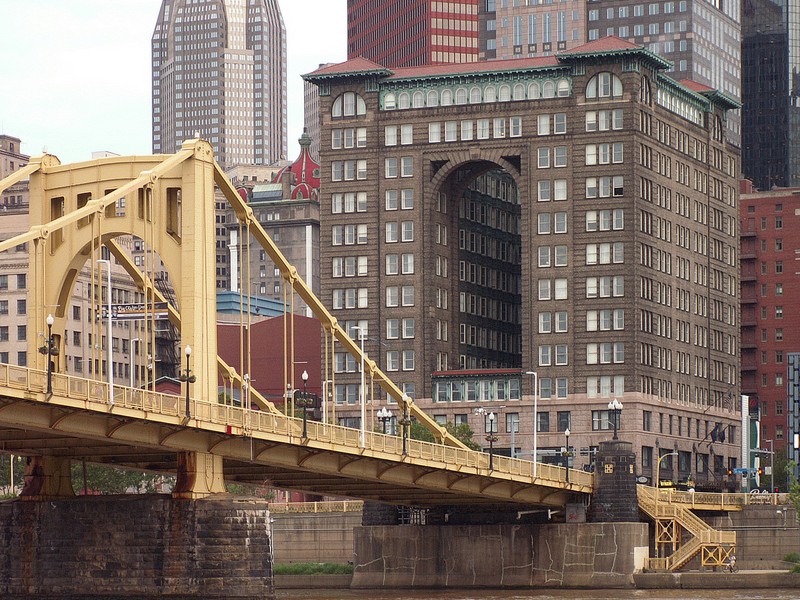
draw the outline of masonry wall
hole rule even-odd
[[[790,566],[782,560],[789,553],[800,553],[800,528],[794,508],[786,505],[774,505],[756,506],[750,505],[740,512],[730,512],[720,516],[708,516],[703,519],[717,529],[735,531],[737,535],[737,564],[743,569],[786,569]]]
[[[486,588],[539,586],[546,587],[632,587],[633,572],[647,554],[648,540],[648,525],[643,523],[606,523],[594,524],[448,526],[379,526],[358,528],[355,532],[355,570],[351,587],[482,587]]]
[[[0,596],[18,599],[68,598],[158,598],[169,596],[247,600],[274,598],[269,516],[266,501],[218,495],[199,500],[175,500],[165,495],[137,495],[133,496],[89,496],[56,501],[32,502],[15,500],[0,503]]]
[[[315,562],[344,564],[353,560],[353,530],[361,525],[362,511],[348,512],[314,513],[272,513],[273,523],[274,559],[276,564]]]

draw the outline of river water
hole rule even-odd
[[[277,600],[609,600],[696,600],[700,599],[741,600],[796,600],[800,595],[800,589],[760,590],[622,590],[613,589],[593,590],[453,590],[429,590],[425,591],[411,590],[345,590],[277,590]]]

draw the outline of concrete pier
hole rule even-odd
[[[566,587],[613,588],[633,587],[633,573],[640,567],[648,553],[648,525],[644,523],[584,523],[579,524],[526,525],[442,526],[375,526],[358,528],[355,532],[355,569],[352,581],[353,588],[407,588],[474,587],[479,588],[528,587]]]
[[[61,500],[35,501],[12,500],[0,503],[0,547],[4,548],[0,566],[0,596],[18,599],[68,598],[139,599],[174,597],[201,597],[205,599],[261,600],[274,598],[270,518],[266,501],[219,494],[196,500],[175,499],[167,495],[85,496]]]

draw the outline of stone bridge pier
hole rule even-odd
[[[75,495],[70,481],[70,460],[53,457],[30,457],[26,470],[25,483],[20,497],[0,503],[0,546],[4,549],[0,567],[0,598],[29,599],[113,599],[188,598],[247,600],[274,599],[272,527],[267,500],[225,494],[220,461],[214,456],[187,451],[178,455],[176,488],[173,494],[111,495]]]

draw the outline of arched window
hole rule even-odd
[[[439,99],[438,92],[434,90],[430,90],[427,94],[427,107],[435,107],[439,105]]]
[[[541,95],[541,91],[539,83],[535,82],[529,84],[528,91],[528,99],[539,99]]]
[[[441,92],[441,106],[448,106],[452,105],[453,101],[453,95],[451,90],[446,89]]]
[[[401,92],[398,97],[398,109],[406,109],[410,108],[410,95],[406,92]]]
[[[543,98],[551,98],[555,97],[555,85],[553,81],[548,80],[544,83],[543,88]]]
[[[525,100],[525,88],[524,84],[518,83],[514,85],[513,92],[513,100]]]
[[[396,97],[395,93],[387,93],[384,98],[384,110],[393,110],[397,108]],[[335,114],[331,116],[335,116]]]
[[[467,103],[467,90],[464,88],[457,88],[455,96],[455,103],[458,105],[462,105]]]
[[[483,100],[485,103],[496,102],[496,89],[493,85],[488,85],[484,90],[484,96]]]
[[[420,91],[416,91],[418,92],[414,92],[412,99],[413,108],[421,108],[425,106],[424,99],[424,94]]]
[[[477,104],[481,102],[481,89],[478,87],[472,87],[470,90],[470,95],[469,102],[473,104]]]
[[[500,102],[510,101],[510,86],[504,84],[499,87],[498,94],[498,98]]]
[[[345,92],[334,100],[331,111],[331,116],[335,118],[348,117],[366,114],[366,104],[361,96],[353,92]],[[383,102],[388,105],[388,95]]]
[[[570,83],[567,79],[563,78],[559,79],[557,89],[557,95],[560,97],[566,97],[570,95]]]
[[[336,118],[342,117],[343,113],[343,98],[341,95],[335,99],[332,105],[331,112],[331,117]]]
[[[642,77],[641,81],[640,94],[640,102],[647,105],[651,105],[651,93],[649,81],[646,77]]]
[[[590,79],[586,88],[586,99],[601,99],[622,98],[622,82],[617,76],[609,72],[601,72]]]

